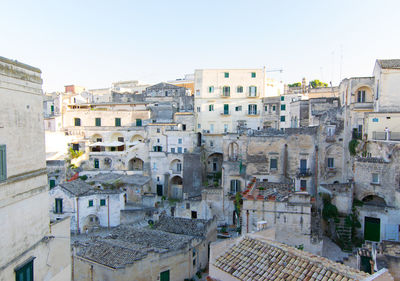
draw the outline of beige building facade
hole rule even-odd
[[[0,216],[2,223],[2,230],[0,236],[0,280],[70,280],[71,266],[69,244],[69,219],[55,223],[51,223],[47,207],[49,200],[46,169],[43,119],[43,101],[41,71],[37,68],[4,58],[0,56],[0,97],[1,101],[0,112]]]

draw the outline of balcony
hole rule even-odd
[[[388,141],[400,141],[400,132],[391,132],[393,131],[385,132],[373,131],[372,134],[372,138],[373,140]]]
[[[326,142],[331,143],[335,142],[336,139],[335,136],[326,136]]]
[[[371,102],[357,102],[353,104],[353,108],[356,109],[365,110],[369,109],[367,110],[372,110],[373,108],[373,103]]]
[[[258,110],[249,110],[251,111],[247,110],[246,112],[247,116],[258,116],[260,115],[260,111]]]
[[[311,172],[310,168],[299,168],[297,175],[298,179],[300,177],[308,177],[312,176],[312,172]]]
[[[257,93],[252,92],[248,92],[247,95],[248,98],[255,98],[259,97],[259,94]]]

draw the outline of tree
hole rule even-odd
[[[327,83],[321,82],[322,81],[315,79],[317,80],[310,81],[310,84],[312,88],[323,87],[327,87],[328,85]]]
[[[301,86],[301,82],[296,82],[292,84],[288,84],[289,89],[290,88],[295,87],[300,87]]]

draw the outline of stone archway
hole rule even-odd
[[[135,171],[143,171],[144,163],[144,161],[142,159],[138,158],[135,157],[135,158],[130,159],[128,163],[128,170]]]
[[[169,194],[168,194],[170,198],[178,199],[182,199],[183,197],[183,179],[179,176],[175,176],[171,178],[170,183]]]

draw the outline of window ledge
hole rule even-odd
[[[379,183],[371,182],[370,184],[373,185],[378,186],[382,185]]]

